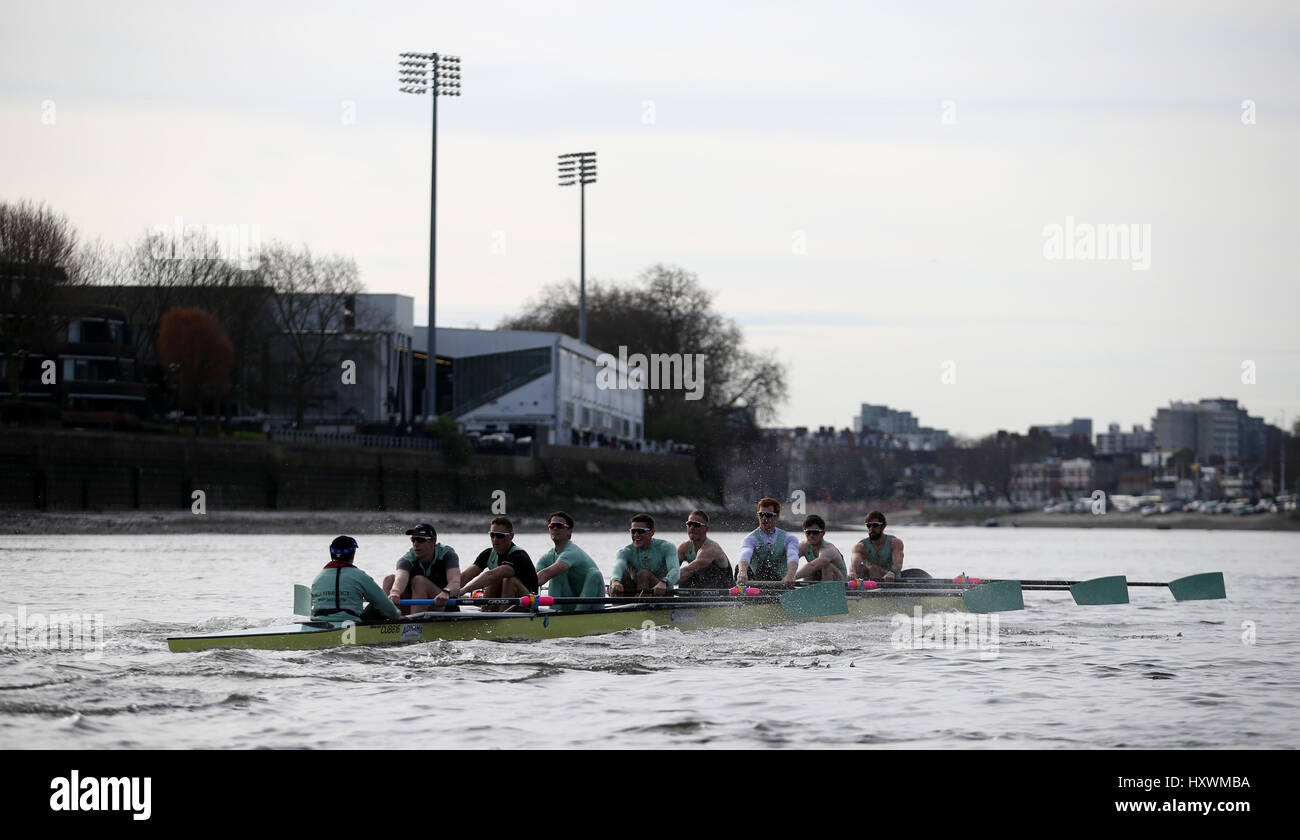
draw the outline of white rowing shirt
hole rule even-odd
[[[763,546],[772,547],[777,537],[775,532],[770,536],[763,533],[759,528],[747,535],[743,543],[739,558],[739,563],[749,563],[755,551],[760,546],[760,539]],[[787,563],[799,563],[799,554],[798,550],[799,540],[795,535],[787,532],[785,536],[785,546]]]

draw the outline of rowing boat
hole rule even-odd
[[[420,618],[339,628],[318,621],[168,638],[168,647],[173,653],[228,648],[304,650],[350,645],[379,645],[481,639],[508,641],[596,635],[632,630],[675,629],[684,631],[712,628],[744,629],[795,621],[836,621],[895,613],[920,607],[923,611],[966,610],[960,590],[910,587],[847,594],[847,613],[796,618],[778,601],[749,598],[679,599],[678,603],[618,604],[587,612],[570,612],[548,609],[525,612],[490,613],[486,612],[426,613]]]
[[[378,645],[478,639],[531,640],[604,634],[630,630],[727,628],[742,629],[794,621],[835,621],[916,610],[931,612],[958,610],[982,613],[1024,610],[1023,591],[1067,591],[1078,606],[1129,604],[1129,587],[1166,587],[1178,602],[1226,598],[1222,572],[1199,573],[1167,582],[1130,582],[1123,574],[1082,581],[1034,580],[981,580],[963,575],[952,581],[921,578],[884,583],[861,581],[812,583],[777,596],[750,589],[716,590],[691,596],[650,598],[464,599],[468,611],[424,613],[401,620],[337,627],[322,621],[168,638],[168,647],[174,652],[230,648],[303,650],[351,645]],[[302,616],[312,612],[307,587],[295,587],[295,612]],[[527,606],[531,611],[498,613],[479,611],[474,603]],[[602,609],[580,612],[549,609],[548,603],[602,605]],[[428,604],[432,601],[405,601],[410,604]]]

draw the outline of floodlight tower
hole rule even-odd
[[[579,322],[579,340],[586,343],[587,339],[585,285],[585,186],[596,182],[596,152],[586,152],[562,154],[558,156],[559,176],[559,185],[563,187],[578,184],[580,188],[580,299]]]
[[[437,155],[437,103],[440,96],[460,96],[460,57],[430,53],[404,52],[399,55],[399,78],[401,92],[419,95],[430,94],[432,98],[432,141],[430,207],[427,371],[425,398],[425,422],[437,416],[437,374],[435,305],[436,297],[436,211]]]

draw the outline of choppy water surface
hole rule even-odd
[[[298,652],[236,651],[172,654],[166,636],[291,622],[293,582],[308,582],[327,559],[328,536],[0,536],[0,614],[102,613],[108,625],[98,659],[77,651],[0,647],[0,748],[418,747],[433,743],[470,747],[980,747],[1147,748],[1296,747],[1300,705],[1300,534],[1103,530],[916,528],[897,532],[907,543],[907,564],[945,575],[1075,579],[1123,572],[1132,580],[1166,580],[1195,572],[1222,570],[1227,580],[1228,601],[1175,603],[1166,589],[1133,589],[1130,606],[1076,607],[1065,593],[1026,593],[1027,610],[1000,615],[995,658],[964,650],[896,650],[891,640],[897,625],[884,617],[832,624],[796,624],[749,631],[656,632],[648,644],[639,632],[525,643],[480,641]],[[358,565],[380,579],[409,544],[399,535],[362,538]],[[626,534],[578,532],[576,541],[608,572]],[[441,535],[470,560],[487,544],[484,535]],[[535,558],[550,546],[544,535],[525,535],[519,541]],[[714,533],[734,559],[743,535]],[[860,534],[830,534],[845,553]]]

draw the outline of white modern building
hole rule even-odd
[[[598,445],[637,448],[644,443],[644,392],[636,387],[599,387],[597,373],[603,351],[561,333],[523,331],[438,328],[437,349],[440,363],[449,365],[447,381],[451,389],[450,415],[468,431],[486,433],[507,432],[555,445]],[[414,327],[415,348],[427,347],[426,327]],[[624,383],[627,376],[609,378]]]
[[[641,448],[645,440],[643,390],[627,386],[628,376],[597,378],[602,351],[561,333],[522,331],[439,328],[437,332],[438,408],[470,432],[511,434],[554,445],[581,445]],[[338,339],[322,368],[326,374],[315,379],[304,420],[318,428],[419,422],[423,417],[427,362],[427,327],[413,325],[413,298],[404,295],[360,294],[349,297],[329,326]],[[289,382],[288,351],[282,338],[271,352],[277,382]],[[279,393],[273,399],[273,417],[292,416],[291,394]]]

